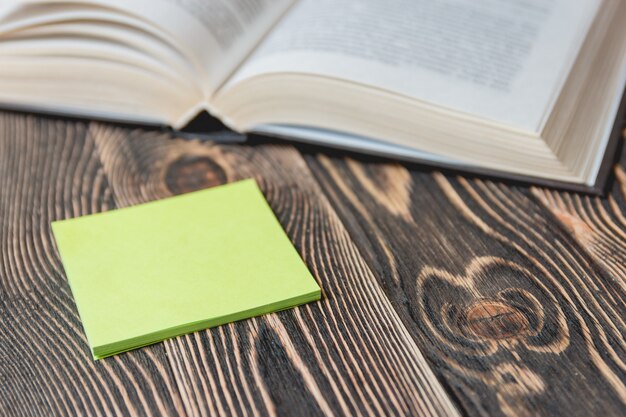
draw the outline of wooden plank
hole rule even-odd
[[[623,415],[626,404],[626,323],[624,275],[609,275],[526,190],[488,181],[470,180],[425,172],[410,172],[402,166],[363,159],[359,161],[343,156],[328,157],[311,150],[305,160],[405,324],[441,381],[469,415],[558,416]],[[617,235],[623,235],[624,227],[615,225]]]
[[[186,415],[163,345],[158,345],[139,351],[132,355],[121,355],[109,361],[94,362],[90,354],[80,321],[51,236],[50,221],[111,209],[115,206],[109,185],[95,152],[94,144],[87,136],[87,126],[82,123],[69,123],[0,112],[0,416],[139,415]]]
[[[216,146],[195,141],[169,140],[166,136],[140,131],[130,131],[94,124],[91,131],[113,191],[115,204],[124,206],[248,177],[256,178],[281,223],[323,288],[323,300],[299,308],[240,322],[166,341],[165,345],[189,415],[221,414],[230,415],[388,415],[456,416],[457,412],[431,371],[374,277],[314,180],[298,152],[287,146]]]
[[[614,167],[614,180],[607,198],[563,192],[533,187],[532,194],[554,215],[579,243],[598,263],[604,267],[606,272],[615,278],[623,281],[626,277],[626,169],[626,146],[622,146],[621,162]],[[623,136],[626,138],[626,129]]]

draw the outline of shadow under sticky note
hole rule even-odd
[[[254,180],[245,180],[239,182],[131,207],[52,223],[52,228],[62,260],[94,358],[98,359],[186,333],[284,309],[320,299],[320,289],[274,215]]]

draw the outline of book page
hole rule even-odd
[[[5,32],[26,25],[39,25],[73,21],[114,21],[154,33],[181,51],[192,67],[191,74],[184,74],[195,79],[201,86],[207,98],[217,89],[251,52],[263,37],[292,4],[294,0],[87,0],[73,4],[57,0],[8,0],[0,27]]]
[[[569,0],[438,0],[345,0],[338,2],[331,0],[301,0],[277,26],[225,88],[248,78],[270,73],[305,73],[343,79],[390,91],[458,112],[529,132],[539,132],[570,69],[599,5],[601,0],[579,0],[574,8]]]
[[[188,41],[197,52],[202,62],[203,68],[207,68],[210,79],[209,96],[223,83],[251,52],[254,48],[292,5],[296,0],[160,0],[171,3],[196,20],[202,27],[205,33],[194,32]],[[185,28],[177,26],[177,30]]]

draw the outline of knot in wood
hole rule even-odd
[[[167,168],[165,178],[168,189],[174,194],[179,194],[202,189],[218,185],[225,183],[227,179],[224,170],[212,160],[206,156],[188,155],[183,155],[171,163]]]
[[[529,320],[519,309],[502,301],[490,300],[481,300],[469,306],[465,311],[465,318],[468,330],[476,336],[483,338],[500,340],[517,337],[526,333],[529,329]]]

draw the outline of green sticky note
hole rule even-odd
[[[274,215],[253,179],[136,206],[52,223],[52,229],[94,358],[98,359],[186,333],[291,307],[320,299],[320,289]]]

